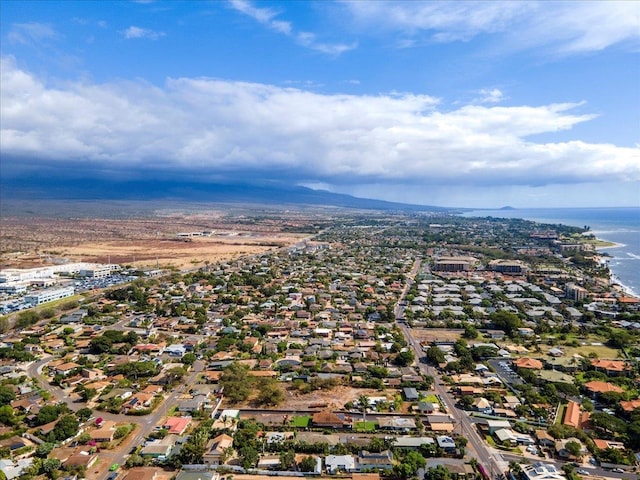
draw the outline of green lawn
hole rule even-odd
[[[300,428],[307,428],[312,418],[311,416],[298,416],[292,418],[291,423],[292,426]]]
[[[439,401],[435,394],[428,394],[424,399],[425,402],[429,402],[431,403],[438,404],[439,402]]]
[[[371,432],[376,430],[376,422],[370,421],[366,421],[364,422],[355,422],[354,425],[354,429],[359,432]]]
[[[558,412],[556,419],[556,424],[561,425],[562,425],[563,420],[564,418],[564,414],[567,407],[567,405],[566,404],[562,404],[559,409]]]

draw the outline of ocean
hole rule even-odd
[[[500,218],[520,218],[548,224],[561,224],[580,227],[589,226],[592,232],[597,238],[617,243],[614,247],[598,249],[610,255],[609,267],[612,273],[613,280],[634,296],[640,296],[640,207],[629,207],[627,208],[564,208],[542,209],[488,210],[476,210],[464,213],[464,217],[483,217],[490,216]]]

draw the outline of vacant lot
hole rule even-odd
[[[247,255],[257,254],[275,248],[284,247],[297,243],[309,235],[283,233],[273,223],[249,225],[241,223],[234,224],[232,220],[204,219],[200,216],[194,216],[135,219],[95,219],[79,218],[75,219],[16,217],[3,218],[0,230],[0,242],[3,248],[0,254],[0,268],[26,268],[64,262],[79,262],[114,263],[139,267],[150,266],[171,267],[182,269],[198,267]],[[177,233],[210,231],[210,236],[188,238],[178,237]]]
[[[412,335],[424,345],[428,345],[435,341],[449,341],[454,342],[461,338],[463,330],[459,329],[440,329],[438,328],[430,329],[412,328]]]

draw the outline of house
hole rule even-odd
[[[475,411],[485,414],[493,414],[493,408],[491,402],[487,399],[483,397],[474,399],[472,404]]]
[[[155,480],[157,476],[159,470],[157,468],[149,467],[135,467],[128,470],[126,475],[123,480]]]
[[[416,424],[414,419],[410,418],[398,417],[382,417],[378,419],[378,425],[381,430],[386,430],[408,432],[417,428]]]
[[[579,458],[583,455],[587,453],[587,450],[583,443],[578,439],[574,437],[569,438],[556,440],[555,445],[557,455],[561,458],[568,459]],[[566,448],[566,444],[570,442],[576,443],[580,445],[580,452],[578,456],[574,457]]]
[[[112,442],[116,429],[116,422],[107,420],[102,422],[99,428],[90,432],[89,432],[91,439],[96,442]]]
[[[164,424],[163,424],[162,428],[167,429],[169,434],[182,435],[191,423],[192,417],[186,416],[188,417],[168,417]]]
[[[322,411],[315,413],[312,417],[312,423],[314,427],[335,428],[333,429],[349,428],[351,427],[351,423],[345,419],[344,415],[339,415],[329,411]]]
[[[403,394],[405,398],[406,401],[416,401],[419,399],[419,395],[417,390],[414,388],[407,387],[403,388]]]
[[[177,410],[180,412],[196,412],[203,409],[208,400],[206,395],[201,395],[199,394],[185,400],[181,400],[178,404]]]
[[[91,454],[83,450],[79,450],[70,455],[64,463],[65,468],[74,467],[81,467],[90,468],[98,459],[98,454]]]
[[[365,451],[361,451],[357,459],[357,467],[360,471],[365,470],[391,470],[393,467],[393,456],[390,450],[386,450],[379,453],[374,453]]]
[[[435,445],[435,440],[431,437],[419,437],[403,436],[399,436],[395,438],[393,445],[394,448],[399,448],[418,449],[424,445]]]
[[[485,423],[487,425],[489,434],[494,434],[495,431],[502,429],[511,429],[511,424],[509,421],[505,420],[486,420]]]
[[[53,369],[56,375],[68,376],[72,371],[78,368],[82,367],[82,366],[74,362],[69,362],[59,365]]]
[[[597,371],[601,371],[607,374],[607,376],[618,376],[623,375],[630,370],[630,366],[624,361],[620,360],[593,359],[591,362],[591,366]]]
[[[594,397],[602,393],[611,392],[622,393],[625,391],[620,387],[611,383],[602,381],[591,381],[584,384],[584,388]]]
[[[543,447],[555,447],[555,438],[548,434],[546,430],[536,430],[534,435],[539,445]]]
[[[533,464],[521,464],[522,468],[523,480],[566,480],[566,478],[562,472],[557,469],[553,464],[545,464],[541,462],[538,462]]]
[[[223,463],[224,457],[230,447],[231,449],[233,442],[233,438],[226,434],[221,434],[209,441],[207,445],[207,450],[203,457],[203,462],[208,465],[219,465]]]
[[[454,424],[452,418],[448,415],[436,414],[438,415],[427,415],[426,418],[428,426],[433,431],[448,432],[452,432],[454,429]]]
[[[540,370],[544,367],[541,361],[537,359],[523,357],[517,359],[513,361],[513,365],[518,368],[529,369],[533,369]]]
[[[452,438],[448,436],[441,435],[436,437],[436,442],[439,448],[441,448],[444,452],[449,453],[455,453],[457,447],[456,446],[455,442]]]
[[[507,445],[516,446],[518,442],[517,441],[515,433],[511,429],[507,428],[501,428],[493,432],[493,435],[499,443],[503,445]]]
[[[175,478],[175,480],[214,480],[218,478],[218,474],[214,472],[203,470],[190,471],[184,470],[180,470],[180,471]]]
[[[581,427],[582,421],[582,414],[580,406],[577,402],[569,401],[566,407],[564,414],[563,421],[563,425],[572,427],[577,429]]]
[[[175,437],[171,438],[170,436],[164,437],[166,438],[156,440],[146,443],[140,451],[140,456],[148,458],[161,459],[165,459],[169,457],[171,453],[174,443]]]
[[[627,413],[631,413],[635,410],[640,409],[640,399],[635,399],[637,400],[625,401],[620,401],[620,405],[623,411]]]
[[[605,450],[611,448],[611,449],[624,450],[625,448],[624,443],[617,441],[601,439],[593,439],[594,445],[600,450]]]
[[[428,402],[424,401],[426,402],[419,402],[417,406],[417,410],[421,413],[426,414],[433,414],[439,412],[440,407],[439,404],[437,404],[432,402]]]
[[[280,470],[280,466],[281,464],[279,456],[275,455],[262,455],[259,459],[257,466],[258,470]]]
[[[350,473],[356,471],[356,459],[351,455],[329,455],[325,457],[325,468],[328,474],[335,474],[341,471]]]

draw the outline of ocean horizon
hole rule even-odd
[[[599,239],[614,243],[614,246],[598,248],[598,251],[609,255],[609,264],[612,282],[616,283],[632,296],[640,297],[640,207],[602,207],[600,208],[545,208],[477,210],[466,212],[462,216],[470,217],[520,218],[545,224],[555,225],[559,224],[580,227],[588,226],[591,232]]]

